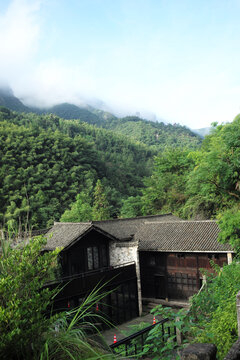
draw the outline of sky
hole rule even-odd
[[[11,87],[15,95],[23,100],[27,105],[48,106],[63,102],[69,102],[78,105],[89,103],[108,109],[118,115],[123,115],[140,113],[140,116],[185,125],[194,129],[210,126],[212,122],[230,122],[240,111],[240,0],[12,0],[0,0],[0,85],[7,85]]]

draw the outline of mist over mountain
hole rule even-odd
[[[87,189],[92,189],[88,197],[93,204],[93,189],[99,178],[103,183],[109,205],[110,217],[118,216],[125,201],[138,201],[144,187],[144,179],[151,177],[154,156],[163,152],[171,147],[180,152],[184,149],[191,151],[199,148],[202,141],[200,137],[187,128],[178,124],[165,124],[161,122],[148,121],[137,116],[127,116],[119,118],[109,112],[87,105],[83,107],[68,103],[57,104],[49,108],[27,107],[16,97],[10,89],[5,88],[0,91],[0,119],[1,155],[2,165],[0,173],[0,183],[4,196],[0,197],[0,221],[4,222],[6,218],[18,221],[20,215],[22,220],[27,214],[28,209],[27,200],[31,205],[31,223],[37,227],[46,227],[55,220],[59,220],[63,213],[75,200],[78,193]]]
[[[18,98],[14,96],[13,91],[7,86],[4,86],[0,87],[0,106],[4,106],[10,109],[10,110],[22,112],[29,112],[29,108],[22,103]]]
[[[211,127],[205,127],[207,128],[196,129],[192,129],[193,132],[204,138],[204,137],[210,133],[211,129]]]
[[[28,113],[31,112],[38,114],[53,114],[61,118],[68,120],[78,119],[79,120],[98,127],[107,129],[131,138],[135,141],[138,141],[149,146],[154,146],[158,150],[162,150],[167,146],[181,147],[185,146],[194,148],[200,144],[201,140],[200,136],[188,128],[178,124],[167,124],[163,121],[159,122],[153,117],[155,121],[148,120],[140,117],[142,115],[138,112],[130,116],[118,117],[107,111],[97,108],[92,105],[94,103],[98,104],[101,108],[107,109],[107,106],[99,100],[93,99],[90,106],[89,104],[78,106],[67,102],[55,105],[47,108],[25,106],[22,101],[16,97],[14,95],[11,89],[7,87],[2,87],[0,91],[0,106],[4,106],[11,110]]]

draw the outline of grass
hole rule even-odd
[[[54,322],[45,335],[45,341],[41,352],[37,357],[37,359],[44,360],[86,360],[107,359],[105,360],[115,359],[116,357],[110,350],[101,336],[98,327],[94,324],[101,322],[107,323],[109,326],[111,325],[101,314],[94,312],[95,304],[100,302],[108,293],[102,291],[103,286],[95,288],[78,308],[62,313],[60,317]],[[102,340],[100,341],[92,340],[94,333],[94,337]]]

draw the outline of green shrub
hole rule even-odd
[[[174,354],[175,358],[178,358],[178,351],[185,345],[185,339],[182,344],[177,344],[177,338],[175,328],[180,329],[184,336],[190,329],[186,310],[182,309],[177,312],[169,307],[163,307],[162,305],[158,305],[151,311],[155,317],[163,319],[168,319],[168,322],[164,323],[164,332],[161,324],[154,326],[149,332],[144,345],[143,351],[140,355],[144,355],[150,356],[154,360],[162,359],[166,360],[168,359],[172,359]]]
[[[30,240],[26,245],[21,244],[16,247],[11,246],[6,241],[2,241],[0,261],[0,360],[59,360],[114,359],[113,355],[106,345],[101,346],[99,342],[91,340],[88,336],[95,331],[94,339],[98,330],[94,325],[97,321],[104,321],[103,317],[94,311],[96,303],[100,303],[103,298],[110,293],[103,292],[104,285],[96,287],[78,308],[53,316],[48,312],[53,297],[60,289],[51,290],[42,287],[48,280],[52,279],[54,272],[58,268],[57,259],[60,249],[50,252],[42,252],[47,240],[41,236]]]
[[[0,261],[0,359],[31,359],[34,352],[41,344],[43,334],[47,330],[54,318],[47,318],[45,314],[47,309],[56,290],[42,289],[45,282],[51,277],[53,270],[56,266],[59,249],[48,253],[41,254],[42,249],[46,243],[46,239],[42,237],[37,237],[24,246],[12,247],[4,241],[2,243]]]
[[[100,304],[102,299],[111,292],[103,292],[103,286],[97,286],[86,298],[78,308],[62,313],[60,317],[54,322],[52,324],[44,335],[45,341],[43,345],[39,356],[39,360],[98,360],[102,359],[107,360],[111,360],[115,358],[115,356],[106,344],[99,331],[98,327],[93,324],[104,322],[111,325],[99,312],[93,311],[96,307],[96,302]]]
[[[207,284],[200,293],[193,296],[191,307],[191,314],[194,319],[194,323],[192,323],[192,332],[196,342],[203,342],[214,343],[218,349],[218,359],[223,359],[225,355],[238,337],[237,327],[236,296],[239,290],[240,278],[240,264],[234,261],[232,264],[223,266],[223,268],[214,265],[215,275],[211,274],[207,274]]]

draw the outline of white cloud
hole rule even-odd
[[[73,54],[69,45],[69,54],[66,54],[66,44],[57,31],[53,36],[54,28],[59,30],[59,26],[68,26],[68,22],[59,24],[55,10],[58,5],[58,0],[12,0],[5,13],[0,14],[0,84],[8,82],[13,89],[16,96],[26,100],[31,106],[34,102],[39,105],[46,106],[60,102],[72,102],[78,104],[92,98],[98,98],[122,114],[140,112],[143,116],[148,112],[156,113],[158,117],[169,121],[182,123],[194,128],[210,125],[211,121],[230,121],[239,111],[239,97],[238,56],[239,52],[235,53],[234,62],[231,51],[223,53],[220,45],[210,51],[190,45],[182,49],[182,43],[171,43],[167,27],[162,35],[157,31],[155,35],[151,33],[142,38],[134,29],[128,34],[112,41],[89,42],[88,46],[84,46],[88,36],[74,28],[75,34],[79,35],[79,48],[73,40]],[[64,40],[71,43],[71,32]],[[52,10],[48,13],[48,4]],[[56,16],[56,22],[50,22]],[[144,34],[144,23],[141,28]]]
[[[25,87],[25,92],[21,95],[26,98],[29,93],[30,95],[27,102],[31,105],[35,103],[39,106],[50,106],[50,105],[62,102],[72,102],[80,105],[85,99],[96,95],[95,80],[89,72],[82,66],[69,66],[65,64],[59,59],[53,58],[40,63],[29,75],[27,79],[28,88]]]
[[[27,70],[37,50],[39,31],[40,29],[39,24],[39,20],[37,17],[37,13],[40,7],[40,1],[36,0],[13,0],[10,4],[5,13],[1,14],[0,15],[0,81],[9,82],[10,84],[15,82],[16,78],[23,75]]]

